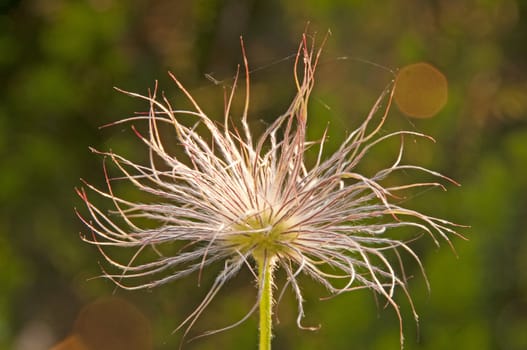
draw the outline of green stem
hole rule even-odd
[[[259,324],[259,330],[260,334],[259,343],[259,350],[271,350],[272,326],[272,314],[273,298],[272,294],[273,272],[273,264],[272,259],[266,258],[262,259],[258,259],[258,264],[259,280],[261,291],[261,295],[259,305],[259,313],[260,317]]]

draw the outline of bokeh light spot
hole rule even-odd
[[[58,344],[51,348],[51,350],[89,350],[91,349],[87,348],[78,335],[70,335],[65,339]]]
[[[401,112],[411,117],[420,118],[428,118],[434,116],[445,106],[448,96],[448,90],[447,79],[438,69],[427,63],[421,62],[403,67],[397,74],[394,98],[396,104]]]
[[[149,322],[141,312],[132,305],[121,299],[112,297],[98,300],[84,307],[81,311],[76,321],[74,332],[79,338],[80,342],[86,349],[93,350],[151,350],[152,346],[151,331]]]

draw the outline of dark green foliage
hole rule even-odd
[[[307,21],[311,21],[308,32],[318,31],[319,43],[328,28],[332,31],[319,69],[318,83],[308,121],[310,138],[318,139],[329,122],[328,152],[333,150],[349,129],[353,131],[393,75],[362,60],[395,68],[423,60],[439,68],[449,81],[449,98],[446,108],[432,119],[412,120],[393,109],[387,126],[392,130],[414,128],[437,139],[435,146],[421,140],[408,140],[407,163],[424,165],[456,179],[463,187],[410,196],[408,207],[473,227],[463,231],[470,241],[453,239],[459,259],[445,244],[438,250],[427,238],[416,243],[433,289],[429,296],[416,265],[410,287],[421,322],[417,333],[404,295],[400,295],[406,330],[405,349],[497,349],[518,350],[527,348],[527,175],[527,93],[525,1],[312,1],[188,1],[36,0],[32,1],[0,1],[0,349],[47,349],[71,334],[80,307],[113,292],[114,286],[107,280],[89,278],[99,275],[100,252],[80,241],[78,232],[89,234],[71,208],[82,205],[72,189],[80,184],[80,176],[103,187],[102,159],[88,151],[88,145],[103,150],[113,149],[138,160],[148,156],[128,124],[99,130],[100,126],[144,110],[148,107],[111,89],[115,86],[144,94],[156,79],[176,104],[182,100],[165,74],[169,69],[181,79],[209,113],[221,119],[222,84],[229,84],[241,57],[238,36],[244,35],[251,69],[255,69],[252,88],[251,125],[255,131],[284,111],[293,93],[291,59],[271,64],[294,53]],[[392,310],[376,304],[370,292],[362,291],[323,301],[324,289],[305,279],[307,326],[323,324],[318,333],[297,330],[293,296],[287,292],[278,310],[281,323],[276,326],[275,349],[398,349],[398,323]],[[203,298],[213,278],[210,269],[197,288],[198,275],[151,291],[127,292],[119,290],[116,295],[136,305],[151,322],[155,349],[176,349],[183,333],[169,334]],[[226,286],[190,334],[227,326],[242,317],[255,301],[253,277],[246,271]],[[184,349],[256,349],[256,317],[238,328],[186,344]],[[360,170],[377,169],[376,163],[389,164],[397,150],[380,147]],[[218,86],[205,79],[205,73],[222,82]],[[136,194],[131,188],[121,188],[122,193]]]

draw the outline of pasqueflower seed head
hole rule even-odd
[[[402,163],[403,136],[431,138],[415,131],[401,131],[379,135],[387,116],[395,87],[392,83],[378,99],[361,125],[347,136],[336,152],[327,156],[323,150],[326,132],[319,141],[306,141],[306,125],[309,121],[308,105],[320,52],[303,36],[297,53],[293,73],[297,91],[288,109],[255,140],[248,125],[250,85],[248,64],[242,42],[245,77],[245,101],[241,119],[233,121],[230,115],[239,76],[238,72],[226,97],[223,124],[211,120],[177,78],[169,73],[174,82],[193,107],[189,110],[177,109],[156,87],[146,95],[124,92],[149,103],[149,112],[122,120],[117,123],[146,123],[148,132],[144,135],[131,126],[149,152],[149,162],[138,164],[112,152],[97,152],[112,162],[123,175],[111,178],[104,167],[107,188],[101,189],[85,182],[87,188],[112,202],[115,210],[107,212],[94,205],[85,189],[76,190],[86,205],[90,218],[78,214],[91,232],[84,240],[97,246],[108,263],[119,271],[113,274],[105,271],[104,276],[126,289],[152,288],[204,270],[212,264],[221,262],[223,266],[202,302],[181,325],[190,328],[226,282],[245,266],[258,278],[258,264],[285,271],[282,291],[290,287],[298,302],[298,326],[302,328],[303,298],[297,277],[303,273],[321,284],[333,295],[365,287],[384,297],[396,312],[401,326],[401,314],[393,297],[396,286],[402,288],[412,306],[400,253],[408,253],[422,270],[420,259],[409,246],[409,240],[393,238],[390,232],[395,228],[406,227],[429,235],[437,245],[440,238],[450,243],[449,236],[456,233],[454,224],[401,206],[396,200],[402,190],[420,187],[445,187],[437,181],[384,186],[380,183],[396,171],[418,171],[440,180],[455,183],[445,176],[422,167]],[[372,147],[392,137],[402,138],[399,153],[392,165],[368,177],[358,172],[357,166]],[[150,203],[140,203],[123,198],[114,193],[113,186],[116,181],[127,181],[156,199]],[[169,256],[161,254],[148,262],[140,262],[139,256],[149,247],[158,248],[180,242],[181,249]],[[121,263],[107,252],[107,246],[127,247],[135,252],[130,260]],[[178,156],[167,151],[166,133],[160,131],[163,126],[171,128],[170,146],[176,143],[182,151]],[[314,146],[317,155],[310,166],[306,161],[306,151]],[[256,303],[246,317],[256,310]],[[390,251],[395,263],[388,258]]]

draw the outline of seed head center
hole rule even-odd
[[[295,226],[290,219],[282,219],[275,217],[268,210],[255,214],[249,215],[231,226],[231,231],[227,236],[227,244],[237,250],[244,253],[250,252],[257,262],[266,257],[271,258],[281,255],[291,255],[293,252],[291,245],[298,236],[298,230],[293,227]]]

